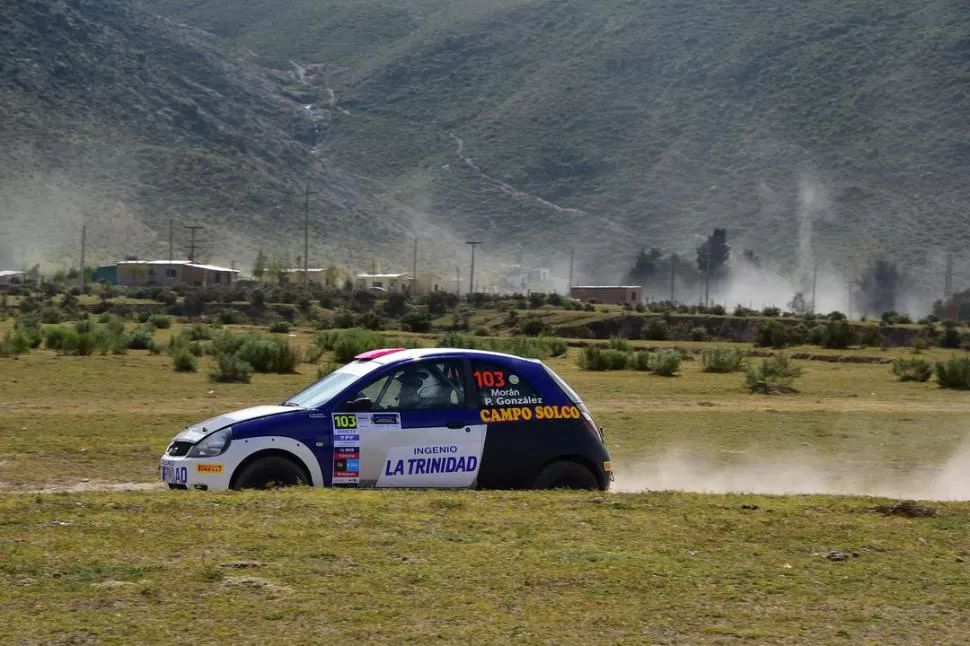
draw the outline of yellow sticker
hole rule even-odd
[[[196,464],[196,471],[199,473],[224,473],[224,465],[220,464]]]
[[[357,419],[356,415],[351,414],[333,415],[334,429],[357,429]]]

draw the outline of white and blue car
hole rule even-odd
[[[345,487],[479,488],[492,489],[554,488],[609,489],[613,472],[602,432],[579,397],[554,371],[540,361],[491,352],[441,348],[412,350],[388,349],[369,351],[280,404],[254,407],[221,415],[188,427],[173,439],[161,460],[161,479],[173,489],[221,490],[304,485]]]

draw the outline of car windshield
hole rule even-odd
[[[317,408],[327,403],[347,387],[365,375],[380,367],[378,363],[367,361],[355,361],[331,373],[319,381],[306,388],[288,399],[282,404],[310,408]]]

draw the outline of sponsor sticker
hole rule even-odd
[[[604,471],[609,472],[613,471],[612,470],[612,462],[610,461],[604,461],[603,464]]]
[[[333,421],[334,429],[357,429],[357,416],[353,414],[333,414]]]
[[[453,487],[469,486],[475,479],[480,464],[481,446],[474,444],[451,444],[435,445],[428,445],[396,447],[389,451],[388,456],[383,465],[378,482],[379,487],[409,486],[416,487],[430,486]]]
[[[518,376],[514,374],[509,376],[509,382],[513,385],[515,385],[519,384],[520,380]]]
[[[224,464],[197,464],[196,469],[197,473],[203,473],[218,474],[224,472]]]
[[[183,466],[176,466],[172,463],[162,461],[160,469],[161,481],[171,484],[187,484],[187,467]]]
[[[488,423],[551,420],[570,419],[580,419],[581,414],[577,406],[558,406],[544,405],[546,406],[493,408],[485,408],[480,411],[480,418],[482,422]]]

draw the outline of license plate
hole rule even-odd
[[[160,469],[161,481],[171,484],[187,484],[187,467],[183,466],[177,466],[170,463],[162,462]]]

